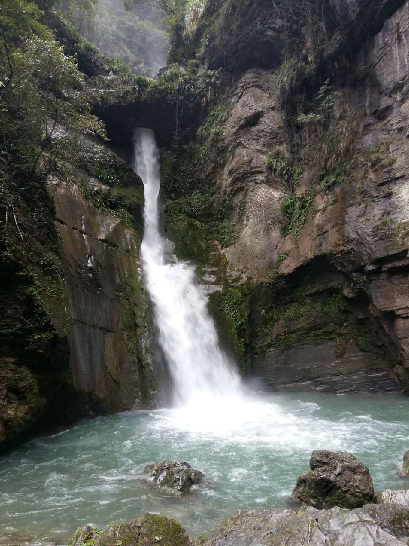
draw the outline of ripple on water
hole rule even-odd
[[[201,400],[184,411],[180,409],[134,412],[82,422],[70,430],[31,442],[0,460],[0,501],[3,509],[0,518],[0,535],[11,538],[19,533],[42,539],[66,542],[78,525],[88,523],[103,526],[113,520],[134,519],[144,511],[158,512],[179,519],[192,535],[207,533],[232,511],[248,507],[284,506],[298,475],[307,468],[311,452],[315,449],[349,450],[369,466],[377,489],[403,487],[396,470],[403,453],[407,449],[409,400],[402,397],[365,398],[302,394],[266,396],[257,399],[248,395],[220,400]],[[185,460],[206,473],[205,483],[190,494],[182,497],[170,497],[151,489],[143,470],[146,464],[165,459]]]

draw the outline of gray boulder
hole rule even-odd
[[[222,523],[221,527],[214,532],[209,546],[360,546],[405,546],[409,537],[409,509],[392,505],[368,505],[351,511],[337,507],[330,510],[320,510],[310,507],[302,507],[297,513],[290,510],[271,509],[264,511],[243,511],[233,514]]]
[[[409,451],[406,451],[403,457],[401,473],[402,477],[409,477]]]
[[[310,461],[311,470],[301,474],[291,495],[292,499],[317,508],[330,508],[337,506],[350,509],[360,507],[367,503],[374,502],[374,490],[371,476],[367,467],[348,452],[333,452],[320,450],[313,452]]]
[[[179,463],[175,461],[164,461],[162,462],[149,465],[143,470],[152,477],[152,483],[154,487],[180,492],[188,492],[192,486],[201,482],[204,477],[203,473],[194,469],[186,462]]]
[[[377,494],[376,499],[376,504],[382,504],[389,503],[397,505],[401,505],[405,506],[409,508],[409,490],[385,490]]]

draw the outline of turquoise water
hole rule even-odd
[[[307,468],[311,452],[315,449],[347,450],[353,453],[370,468],[376,489],[404,489],[409,487],[409,482],[398,477],[397,466],[404,452],[409,449],[409,399],[397,395],[374,398],[312,394],[280,394],[225,400],[198,400],[195,405],[186,409],[133,412],[82,422],[73,428],[55,435],[34,440],[0,460],[0,537],[16,540],[21,537],[66,543],[78,526],[87,523],[103,526],[112,521],[134,519],[146,510],[177,518],[192,536],[207,534],[234,510],[246,508],[265,508],[271,506],[285,506],[298,475]],[[144,465],[165,459],[184,460],[206,473],[205,483],[189,494],[179,497],[171,497],[152,490],[143,473]]]

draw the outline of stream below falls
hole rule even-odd
[[[55,435],[36,439],[0,459],[0,540],[52,540],[65,545],[79,525],[89,523],[102,527],[113,521],[133,520],[146,510],[177,518],[191,536],[209,534],[227,515],[239,509],[285,506],[298,475],[308,468],[309,458],[314,449],[346,450],[352,452],[369,467],[377,490],[386,488],[405,489],[409,483],[398,476],[397,466],[403,454],[409,447],[409,399],[398,395],[371,397],[301,394],[242,395],[220,398],[200,396],[185,408],[130,412],[81,422],[71,429]],[[175,498],[153,490],[143,473],[144,465],[167,459],[184,460],[206,473],[205,483],[190,493]]]

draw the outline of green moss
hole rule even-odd
[[[266,283],[270,286],[277,286],[280,280],[280,270],[281,266],[288,257],[290,253],[279,253],[272,269],[269,273],[268,276]]]
[[[205,224],[195,220],[183,214],[173,214],[171,217],[171,222],[167,221],[165,225],[171,239],[175,244],[176,255],[181,259],[192,260],[201,265],[208,265],[210,258],[209,254],[211,250],[211,242],[209,239]]]
[[[134,219],[128,208],[130,203],[123,194],[122,192],[114,189],[105,189],[96,187],[94,188],[84,188],[83,191],[84,198],[96,208],[121,219],[126,227],[133,228],[134,226]]]
[[[95,154],[95,150],[91,150],[92,157],[86,156],[84,153],[80,159],[80,167],[91,176],[98,178],[102,183],[111,187],[124,186],[134,186],[137,178],[131,168],[115,154],[110,153],[105,147],[101,154],[96,156]]]
[[[337,338],[337,333],[333,331],[328,331],[324,329],[323,330],[319,330],[284,334],[277,336],[274,342],[274,346],[280,349],[285,350],[299,346],[309,346],[307,345],[315,346],[320,345],[326,342]]]
[[[409,533],[409,516],[407,510],[402,509],[397,511],[395,515],[390,521],[391,529],[396,536],[400,536],[405,535],[406,537]]]
[[[248,342],[249,331],[248,330],[247,303],[242,291],[242,290],[235,288],[229,288],[222,294],[220,303],[219,304],[219,312],[224,316],[228,323],[233,336],[234,349],[237,357],[240,364],[244,366],[246,353],[246,345]]]
[[[166,220],[171,224],[175,224],[180,215],[185,215],[191,217],[189,218],[197,219],[202,217],[210,211],[211,205],[211,200],[208,196],[195,190],[191,195],[183,197],[173,201],[168,202],[165,208]]]
[[[152,538],[156,537],[160,537],[160,543],[167,546],[185,546],[187,538],[184,529],[176,520],[159,515],[146,513],[139,520],[143,530],[143,534],[145,534]],[[142,539],[142,545],[143,543],[143,537]]]
[[[357,346],[362,352],[376,353],[380,351],[380,343],[375,337],[372,331],[368,329],[363,326],[356,328],[355,334],[354,338]]]
[[[382,349],[372,333],[369,321],[361,321],[356,318],[355,310],[352,304],[338,292],[332,293],[317,294],[313,296],[304,295],[301,291],[291,293],[291,301],[282,301],[276,296],[270,309],[260,314],[253,324],[254,335],[262,343],[268,343],[272,341],[274,346],[283,350],[308,345],[316,346],[329,341],[336,341],[335,348],[335,358],[343,358],[349,341],[354,341],[360,350],[378,355]],[[286,332],[278,335],[272,340],[271,335],[275,325],[283,320]],[[298,329],[292,330],[291,322],[303,317],[309,317]]]
[[[68,546],[95,546],[96,540],[104,532],[96,528],[90,528],[85,534],[82,527],[79,527],[73,536],[70,540]]]

